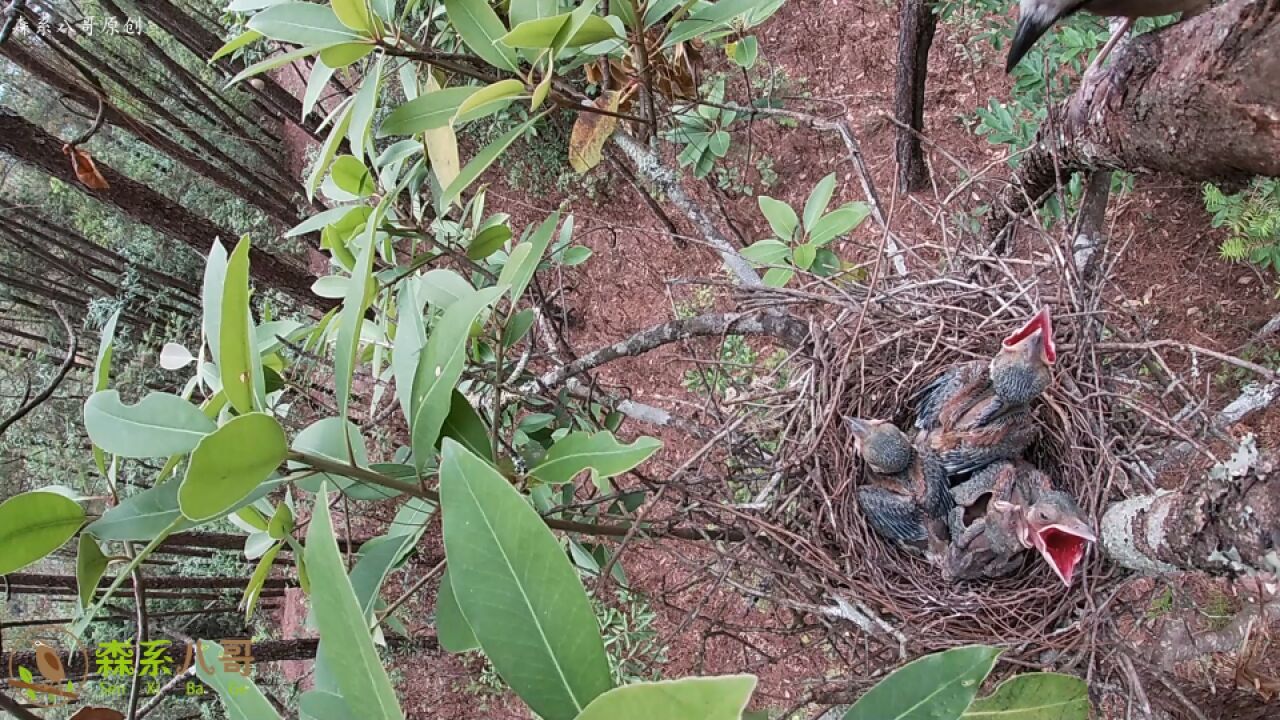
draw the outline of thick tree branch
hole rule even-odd
[[[1280,15],[1280,0],[1233,0],[1172,27],[1135,38],[1108,68],[1089,79],[1069,100],[1053,107],[988,220],[988,234],[994,239],[1006,232],[1014,219],[1044,199],[1075,172],[1091,170],[1125,170],[1135,172],[1170,172],[1195,180],[1244,181],[1255,175],[1280,176]]]
[[[56,375],[44,390],[28,400],[12,414],[0,422],[0,436],[4,435],[8,428],[20,420],[48,399],[67,376],[75,364],[79,343],[79,339],[67,317],[59,305],[55,305],[54,309],[62,323],[68,336],[68,348],[66,356]]]

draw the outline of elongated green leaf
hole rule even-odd
[[[969,706],[982,683],[991,670],[1001,650],[986,646],[966,646],[928,655],[911,662],[895,671],[862,696],[844,715],[844,720],[957,720]]]
[[[815,222],[814,226],[810,233],[810,241],[816,245],[821,246],[840,236],[854,230],[870,213],[870,208],[866,203],[854,202],[846,205],[824,216]]]
[[[279,423],[272,416],[261,413],[250,413],[232,419],[202,440],[193,451],[178,496],[179,506],[184,516],[196,521],[204,521],[232,511],[240,503],[268,479],[283,462],[288,451],[287,438]]]
[[[396,4],[397,0],[370,0],[371,7],[374,13],[385,22],[393,22],[396,18]]]
[[[291,63],[319,52],[322,48],[309,46],[282,53],[276,54],[246,67],[226,83],[228,88],[246,79],[268,71]]]
[[[1001,683],[991,695],[976,699],[961,717],[965,720],[1088,720],[1090,708],[1087,686],[1083,680],[1070,675],[1048,672],[1019,674]]]
[[[412,443],[415,466],[421,471],[432,456],[443,425],[451,407],[451,397],[464,369],[467,343],[472,325],[481,312],[497,300],[506,290],[506,286],[497,286],[476,292],[450,306],[434,328],[421,355],[414,377],[412,436]]]
[[[503,247],[507,241],[511,239],[512,233],[509,227],[503,223],[486,228],[477,233],[467,248],[467,256],[474,260],[482,260],[488,257]]]
[[[504,347],[509,348],[521,341],[530,330],[537,317],[537,312],[529,307],[514,314],[504,328],[502,342]]]
[[[332,208],[319,212],[285,232],[285,237],[294,237],[312,232],[318,231],[326,226],[337,222],[353,210],[351,205]]]
[[[593,482],[603,488],[608,486],[602,481],[633,469],[646,460],[662,446],[661,440],[642,436],[629,445],[622,444],[608,431],[593,433],[578,431],[569,434],[555,443],[541,462],[530,471],[530,475],[550,484],[568,483],[581,471],[591,469]]]
[[[552,47],[559,31],[570,19],[570,13],[521,22],[508,33],[500,38],[498,41],[509,47],[515,48],[548,49]]]
[[[123,404],[117,391],[105,390],[91,395],[84,408],[84,422],[86,430],[94,444],[113,454],[131,458],[162,457],[189,452],[206,435],[216,429],[216,425],[196,406],[178,396],[162,393],[151,393],[137,404],[131,406]]]
[[[478,119],[492,114],[506,107],[513,99],[524,91],[524,85],[521,81],[513,79],[504,79],[487,86],[473,93],[460,104],[457,109],[456,121],[460,123]]]
[[[802,243],[794,248],[793,253],[793,261],[798,268],[808,271],[815,261],[818,247],[811,243]]]
[[[177,499],[179,483],[171,481],[130,496],[107,510],[102,517],[87,526],[85,531],[103,541],[126,540],[147,540],[156,537],[176,522],[175,531],[187,529],[194,525],[189,520],[182,518]]]
[[[101,329],[99,347],[93,370],[93,391],[99,392],[107,389],[109,383],[111,366],[114,348],[114,337],[120,314],[123,308],[116,310]],[[107,460],[104,452],[97,444],[93,444],[93,453],[96,465],[99,471],[104,477],[107,473]]]
[[[358,260],[348,284],[340,315],[334,353],[334,369],[336,388],[336,400],[341,416],[345,420],[349,414],[351,384],[356,365],[362,325],[368,305],[368,284],[372,274],[372,267],[375,250],[374,245],[377,212],[370,219]]]
[[[257,352],[249,301],[249,260],[250,240],[246,234],[239,242],[229,258],[225,274],[221,306],[220,351],[218,362],[223,391],[235,410],[242,414],[261,408],[259,387],[263,383],[260,357]]]
[[[319,456],[344,464],[353,463],[359,467],[367,467],[369,463],[365,442],[357,426],[339,417],[329,417],[318,420],[300,432],[294,439],[292,445],[293,450]],[[296,483],[299,488],[312,492],[318,492],[322,481],[340,489],[348,496],[357,499],[376,500],[397,496],[398,491],[367,484],[335,473],[319,473]]]
[[[700,35],[704,35],[725,27],[735,18],[753,10],[769,0],[719,0],[713,4],[709,4],[690,14],[687,19],[676,23],[664,41],[663,47],[668,48]]]
[[[806,232],[811,231],[815,223],[825,212],[834,191],[836,178],[835,173],[831,173],[818,182],[810,193],[803,211],[803,226]]]
[[[227,263],[227,254],[220,242],[215,239],[208,254],[202,282],[202,329],[204,340],[209,346],[212,357],[218,358],[220,346],[219,340],[221,323],[221,308],[223,288]]]
[[[459,299],[469,296],[476,291],[469,282],[453,271],[445,269],[438,269],[427,272],[420,277],[417,287],[419,298],[426,301],[430,306],[437,310],[442,310],[446,309]],[[499,284],[503,284],[500,279]]]
[[[327,87],[334,73],[336,66],[332,66],[327,63],[322,51],[321,57],[316,60],[311,69],[302,101],[302,112],[300,120],[305,120],[314,108]]]
[[[412,420],[412,397],[413,381],[419,361],[420,354],[427,341],[425,324],[422,314],[423,303],[418,299],[414,283],[405,283],[401,288],[397,299],[399,324],[397,325],[395,341],[392,350],[392,365],[397,400],[408,423]]]
[[[79,540],[77,559],[76,574],[78,591],[81,607],[88,607],[92,602],[95,591],[108,566],[107,557],[89,533],[81,533]]]
[[[377,109],[381,81],[385,60],[385,56],[378,58],[370,72],[366,73],[354,100],[348,136],[353,155],[363,160],[366,154],[366,143],[369,136],[374,114]],[[369,151],[374,149],[369,145]]]
[[[511,288],[511,302],[514,306],[519,301],[532,279],[542,258],[551,242],[556,227],[560,220],[560,211],[555,211],[544,220],[525,242],[521,243],[516,249],[527,246],[528,250],[516,261],[514,252],[500,275],[499,284],[508,283]]]
[[[769,265],[776,264],[788,257],[790,250],[786,244],[775,238],[768,238],[752,244],[741,251],[742,255],[754,263],[761,265]]]
[[[207,62],[210,64],[223,57],[264,37],[260,32],[253,30],[247,30],[230,40],[213,53]]]
[[[312,594],[312,605],[322,642],[321,650],[325,663],[336,678],[342,696],[350,707],[360,708],[360,716],[368,720],[403,720],[404,716],[398,703],[394,689],[383,667],[338,548],[328,507],[327,492],[322,491],[317,500],[313,517],[308,529],[305,556],[312,583],[325,591]]]
[[[371,42],[359,42],[333,45],[321,49],[319,53],[319,60],[329,67],[335,69],[346,67],[362,59],[372,53],[377,47]]]
[[[251,620],[265,582],[273,566],[274,561],[283,544],[278,542],[272,545],[261,557],[249,582],[242,596],[241,605],[244,609],[246,622]]]
[[[322,147],[319,155],[316,159],[307,183],[308,200],[313,199],[315,190],[319,185],[336,153],[341,142],[346,135],[351,123],[352,104],[348,103],[341,110]]]
[[[463,393],[455,389],[452,394],[450,410],[441,429],[441,438],[453,438],[477,456],[492,462],[493,456],[488,426]]]
[[[539,115],[517,126],[481,150],[459,173],[444,191],[441,200],[441,206],[447,206],[453,202],[513,143],[519,138],[543,116]]]
[[[730,675],[714,677],[693,677],[676,680],[652,682],[640,682],[614,689],[596,698],[576,720],[648,720],[660,718],[664,720],[740,720],[756,684],[756,677],[752,675]]]
[[[791,240],[800,222],[793,208],[786,203],[767,196],[759,196],[758,201],[760,209],[766,218],[776,236],[785,241]]]
[[[0,575],[11,573],[39,560],[63,545],[79,530],[85,519],[85,511],[78,503],[58,493],[35,491],[13,496],[0,505]]]
[[[475,86],[466,86],[441,89],[429,92],[398,107],[388,115],[379,128],[378,138],[394,135],[409,135],[424,131],[448,126],[453,119],[460,104],[480,89]]]
[[[507,33],[507,29],[486,0],[445,0],[446,14],[465,44],[482,59],[499,69],[513,71],[517,70],[517,61],[515,53],[512,49],[499,43],[498,39]]]
[[[196,650],[201,653],[201,661],[195,663],[197,676],[200,680],[218,693],[229,720],[280,720],[280,716],[258,687],[236,669],[228,671],[223,659],[226,655],[222,647],[213,641],[199,640]]]
[[[335,15],[343,25],[362,34],[369,34],[373,27],[373,21],[366,0],[331,0],[331,5]]]
[[[451,583],[459,608],[494,667],[535,713],[546,720],[572,720],[611,685],[610,670],[593,610],[577,574],[557,541],[536,512],[502,475],[456,442],[444,440],[440,480],[444,542]]]
[[[479,648],[479,643],[467,622],[462,615],[453,591],[447,569],[442,578],[437,595],[436,616],[435,615],[437,638],[441,647],[448,652],[456,654]]]
[[[245,26],[273,39],[299,45],[313,46],[328,45],[359,40],[361,34],[344,25],[330,7],[313,3],[289,2],[266,8],[249,19]]]
[[[346,702],[338,695],[320,690],[312,690],[303,694],[299,699],[299,708],[300,716],[307,720],[358,720],[357,716],[352,712]]]

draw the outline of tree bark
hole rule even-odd
[[[931,0],[900,0],[898,60],[895,84],[895,101],[894,114],[898,122],[895,145],[899,186],[910,193],[928,188],[930,179],[919,136],[924,127],[925,90],[928,71],[928,55],[935,34],[937,18]]]
[[[189,246],[203,256],[216,239],[233,244],[235,235],[147,187],[130,179],[101,162],[96,166],[110,186],[107,190],[90,191],[76,177],[70,163],[61,151],[63,143],[8,108],[0,107],[0,150],[22,162],[38,168],[97,200],[110,204],[134,220]],[[317,298],[309,289],[316,278],[268,253],[253,247],[250,254],[253,276],[261,282],[288,295],[305,307],[327,308],[334,306],[334,301]]]
[[[988,234],[994,238],[1005,231],[1013,219],[1043,199],[1076,171],[1105,170],[1173,173],[1195,180],[1243,182],[1256,175],[1280,176],[1280,33],[1280,0],[1232,0],[1193,19],[1135,38],[1124,51],[1066,101],[1053,107],[988,220]]]
[[[1108,508],[1101,522],[1101,543],[1112,560],[1127,568],[1152,574],[1198,569],[1215,575],[1236,575],[1280,571],[1280,478],[1271,459],[1259,459],[1251,440],[1247,440],[1232,461],[1218,467],[1199,487],[1179,492],[1166,491],[1116,502]]]

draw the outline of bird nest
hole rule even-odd
[[[1045,304],[1053,309],[1059,352],[1053,385],[1033,407],[1040,437],[1023,456],[1073,493],[1096,528],[1106,498],[1128,493],[1131,465],[1152,425],[1138,413],[1113,411],[1116,379],[1100,377],[1117,371],[1116,363],[1101,359],[1091,338],[1098,337],[1096,295],[1078,287],[1060,256],[1056,269],[1019,261],[987,261],[950,275],[873,277],[865,283],[831,284],[794,291],[752,291],[760,304],[806,301],[832,306],[814,321],[813,346],[791,358],[786,396],[755,422],[777,431],[777,448],[733,451],[754,500],[733,508],[769,566],[769,596],[847,635],[847,619],[860,628],[858,647],[866,670],[891,666],[903,657],[970,643],[1012,643],[1006,656],[1060,668],[1091,667],[1099,629],[1097,607],[1117,580],[1093,547],[1077,569],[1074,585],[1068,590],[1034,552],[1026,552],[1023,567],[1006,579],[952,583],[923,558],[905,552],[875,534],[860,511],[854,491],[868,479],[841,416],[889,419],[908,432],[914,418],[911,396],[944,368],[961,361],[992,357],[1003,339]]]

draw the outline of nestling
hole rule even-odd
[[[911,548],[926,550],[933,554],[940,553],[947,539],[946,519],[952,508],[952,503],[946,471],[929,449],[917,450],[901,430],[888,421],[845,418],[854,438],[855,448],[873,474],[888,481],[891,486],[867,485],[858,489],[858,503],[871,525],[881,536]]]

